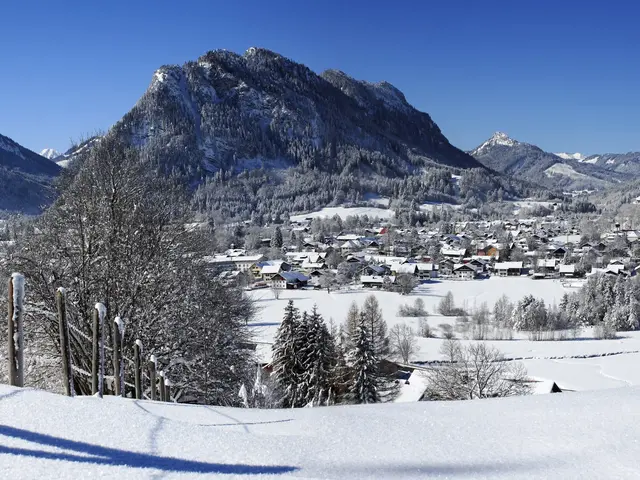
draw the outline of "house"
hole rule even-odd
[[[361,275],[378,276],[384,276],[390,272],[389,268],[383,265],[366,265],[361,271]]]
[[[560,259],[564,258],[568,251],[563,247],[559,247],[554,249],[550,252],[550,254],[553,258]]]
[[[531,394],[537,395],[541,394],[560,393],[563,391],[553,380],[533,379],[523,382],[530,387]]]
[[[426,280],[436,278],[438,277],[439,269],[439,265],[432,263],[417,263],[417,275],[420,280]]]
[[[439,267],[439,269],[440,275],[447,276],[449,276],[453,274],[454,262],[451,260],[447,259],[440,262]]]
[[[575,265],[559,265],[559,273],[561,277],[574,277],[576,276]]]
[[[395,283],[395,276],[372,276],[364,275],[360,277],[361,284],[365,287],[382,288],[388,285],[391,285]]]
[[[263,280],[270,280],[274,275],[291,270],[291,266],[287,263],[283,261],[270,261],[268,262],[263,262],[261,266],[260,275]]]
[[[453,275],[458,278],[467,279],[472,279],[476,277],[478,272],[474,267],[467,263],[468,264],[455,264],[453,268]]]
[[[494,265],[494,270],[498,276],[518,276],[522,275],[523,269],[523,262],[519,261],[517,262],[499,262]]]
[[[390,266],[391,272],[396,275],[401,274],[409,274],[417,276],[418,268],[416,263],[405,263],[401,264],[399,263],[395,263]]]
[[[271,277],[270,281],[272,288],[285,289],[297,289],[306,286],[310,278],[299,272],[289,271],[282,271],[279,273],[277,273]]]
[[[466,254],[466,248],[442,248],[441,251],[441,255],[446,258],[451,259],[455,261],[461,261]]]
[[[244,273],[237,270],[225,270],[220,273],[217,277],[223,283],[226,285],[238,285],[242,283],[242,277]]]
[[[235,269],[235,264],[232,260],[232,258],[226,255],[217,255],[213,256],[208,256],[204,257],[204,261],[210,265],[214,272],[231,271]]]
[[[478,249],[476,255],[479,256],[497,258],[499,254],[498,250],[495,246],[491,245],[488,245],[488,246]]]
[[[468,262],[467,263],[475,269],[478,273],[478,274],[482,273],[486,271],[486,263],[478,258],[474,258]]]
[[[236,269],[242,272],[245,272],[252,269],[253,266],[258,262],[264,261],[265,257],[262,255],[237,255],[232,257],[231,257]]]
[[[363,246],[361,242],[358,240],[348,240],[343,243],[339,247],[343,256],[353,252],[361,250]]]
[[[543,273],[546,275],[556,273],[556,259],[538,259],[536,264],[538,272]]]

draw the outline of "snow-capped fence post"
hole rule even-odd
[[[9,282],[8,309],[8,345],[9,369],[9,379],[12,386],[24,387],[24,350],[23,327],[24,301],[24,276],[18,273],[13,273]]]
[[[115,328],[114,329],[113,356],[114,374],[115,396],[124,395],[124,377],[122,344],[124,332],[124,322],[119,316],[114,319]]]
[[[135,399],[142,399],[142,343],[138,338],[134,345],[134,372],[135,394]]]
[[[93,340],[92,363],[92,394],[98,394],[102,399],[104,391],[104,349],[105,345],[104,332],[104,320],[106,316],[106,307],[101,303],[96,303],[93,315]]]
[[[156,377],[157,361],[155,356],[151,354],[148,364],[150,383],[150,399],[155,402],[156,399]]]
[[[66,293],[64,288],[60,287],[56,293],[56,303],[58,319],[60,347],[62,362],[63,382],[65,390],[66,396],[73,396],[74,391],[73,380],[73,375],[69,334],[66,312]]]
[[[166,388],[165,382],[164,373],[165,372],[161,371],[158,373],[159,379],[160,400],[161,401],[163,402],[166,401]]]

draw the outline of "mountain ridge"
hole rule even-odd
[[[0,210],[12,212],[34,214],[39,213],[54,199],[54,192],[52,186],[53,179],[60,173],[60,167],[50,160],[22,146],[10,138],[0,134]]]
[[[603,190],[629,180],[623,173],[597,164],[589,160],[592,156],[576,157],[580,154],[556,154],[545,151],[536,145],[516,140],[501,132],[496,133],[469,153],[485,165],[499,172],[524,178],[549,188],[560,187],[567,191],[592,190]]]

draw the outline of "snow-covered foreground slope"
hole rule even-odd
[[[170,404],[114,399],[68,398],[39,391],[0,387],[0,470],[3,478],[20,479],[53,478],[71,479],[88,478],[152,479],[203,478],[249,478],[253,477],[322,479],[399,478],[497,478],[628,479],[640,477],[640,389],[636,388],[463,402],[429,402],[287,410],[252,410]]]

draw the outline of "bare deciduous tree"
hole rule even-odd
[[[408,363],[412,355],[414,355],[417,349],[417,341],[413,329],[409,326],[405,324],[396,324],[390,331],[390,341],[391,351],[405,363]]]
[[[91,316],[97,301],[106,305],[110,319],[118,315],[129,320],[123,353],[131,358],[135,339],[141,340],[149,353],[157,357],[176,385],[176,389],[185,401],[232,404],[237,403],[237,388],[251,364],[251,353],[246,347],[249,336],[244,325],[253,313],[253,305],[240,289],[223,286],[204,260],[210,250],[209,235],[199,229],[186,227],[193,222],[185,192],[173,179],[157,173],[153,160],[107,135],[92,149],[75,174],[65,179],[64,189],[56,202],[36,223],[39,234],[18,238],[15,250],[2,268],[24,272],[29,285],[30,321],[43,331],[47,342],[58,349],[59,338],[54,313],[54,293],[58,287],[66,287],[68,316],[74,328],[70,332],[71,354],[74,365],[86,371],[91,371]],[[78,374],[73,381],[78,393],[91,394],[91,380]],[[112,338],[112,322],[106,322],[106,338]]]
[[[428,371],[428,386],[424,397],[430,400],[457,400],[512,396],[531,393],[526,381],[527,377],[526,371],[520,363],[505,360],[499,351],[483,342],[472,344],[466,347],[461,345],[459,341],[449,340],[444,343],[441,352],[445,358],[445,363],[435,367]]]

